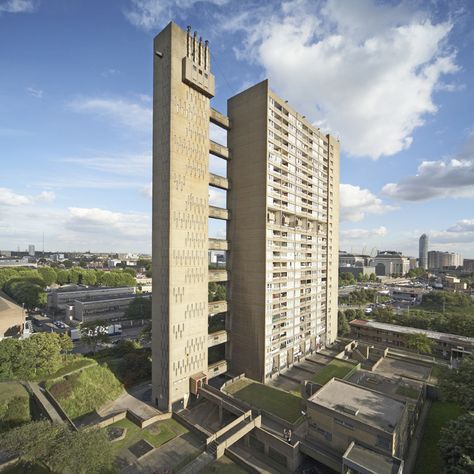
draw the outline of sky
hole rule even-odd
[[[428,233],[431,250],[457,251],[467,258],[474,258],[474,3],[469,0],[438,1],[314,0],[263,1],[257,0],[0,0],[0,250],[18,250],[33,244],[48,251],[136,252],[151,253],[151,150],[153,37],[172,19],[184,29],[189,25],[210,42],[211,65],[217,84],[212,106],[225,113],[228,98],[267,77],[273,90],[323,130],[341,139],[341,250],[352,251],[396,250],[417,256],[419,235]],[[225,134],[211,126],[211,137],[225,144]],[[222,205],[223,194],[210,189],[211,202]],[[217,237],[222,230],[211,224],[212,231]],[[216,171],[222,166],[214,159],[211,164]]]

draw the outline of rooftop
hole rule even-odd
[[[77,302],[82,305],[93,305],[99,303],[117,302],[124,301],[134,300],[136,298],[150,298],[152,293],[144,293],[136,294],[134,293],[129,295],[123,296],[112,297],[109,295],[100,296],[90,300],[85,301],[79,300],[73,300]]]
[[[353,442],[349,447],[343,457],[345,461],[349,461],[349,463],[354,463],[356,466],[365,468],[367,472],[375,474],[396,474],[400,472],[402,461],[399,459],[383,455],[357,444]]]
[[[361,327],[366,327],[403,334],[423,334],[430,338],[438,341],[463,344],[467,344],[474,347],[474,338],[470,337],[438,332],[424,329],[409,327],[386,323],[382,323],[368,320],[355,319],[355,320],[350,321],[350,325]]]
[[[392,433],[396,427],[405,409],[405,403],[399,401],[393,398],[370,389],[361,387],[348,382],[333,378],[317,392],[307,400],[328,409],[336,411],[345,416],[387,432]]]

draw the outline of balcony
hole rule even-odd
[[[224,270],[209,270],[208,273],[209,276],[208,279],[209,282],[223,282],[228,281],[228,272]]]
[[[208,313],[211,314],[216,314],[225,312],[228,310],[228,306],[227,301],[223,300],[218,301],[208,302]]]
[[[230,212],[226,209],[221,208],[214,206],[209,205],[209,217],[217,219],[225,220],[229,220],[230,216]]]
[[[216,156],[227,160],[230,159],[229,152],[228,148],[212,140],[210,140],[209,151],[212,154]]]
[[[230,188],[230,184],[228,179],[218,175],[211,173],[209,173],[209,184],[215,187],[225,190],[229,190]]]
[[[228,341],[228,334],[226,330],[220,330],[222,331],[217,331],[208,335],[208,348],[224,343]]]
[[[229,250],[230,245],[228,241],[223,239],[217,239],[209,238],[208,243],[208,248],[212,250]]]
[[[229,117],[226,116],[215,109],[211,107],[210,116],[210,122],[211,122],[227,130],[228,130],[232,127],[230,127],[230,122]]]

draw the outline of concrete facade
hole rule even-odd
[[[228,204],[231,214],[227,232],[232,245],[230,254],[232,311],[231,326],[231,368],[236,373],[245,372],[248,376],[262,382],[269,380],[274,374],[291,366],[296,359],[335,340],[337,333],[338,235],[339,209],[339,142],[331,136],[324,135],[284,101],[274,94],[266,80],[229,99],[228,110],[231,126],[228,136],[228,145],[232,155],[229,165],[229,174],[232,184],[228,197]]]
[[[116,298],[129,296],[130,297],[134,295],[136,291],[134,287],[119,287],[115,288],[99,287],[89,287],[71,286],[50,291],[47,295],[47,306],[48,310],[59,311],[65,311],[69,305],[73,305],[75,301],[92,301],[107,298],[111,299]]]
[[[265,383],[274,374],[292,365],[295,360],[334,341],[337,336],[339,197],[339,141],[322,133],[271,91],[266,80],[228,100],[228,117],[211,108],[209,99],[214,95],[214,79],[210,70],[210,53],[206,42],[170,23],[154,40],[153,187],[153,228],[152,399],[161,411],[174,411],[186,407],[192,395],[209,379],[230,369],[237,373],[244,372],[250,377]],[[227,221],[227,239],[210,239],[208,235],[208,217]],[[208,302],[208,282],[218,282],[227,286],[227,301]],[[212,207],[208,201],[209,184],[227,192],[227,208]],[[228,148],[209,140],[209,121],[228,131]],[[224,330],[208,335],[208,315],[227,312]],[[218,176],[209,172],[209,154],[227,160],[227,176]],[[226,268],[209,268],[208,251],[226,252]],[[225,344],[225,359],[208,364],[208,347]]]
[[[457,253],[452,252],[434,251],[428,251],[428,268],[431,269],[454,268],[458,267],[463,266],[463,259],[461,255]]]
[[[208,368],[208,295],[208,233],[209,135],[210,99],[214,94],[214,78],[210,71],[210,56],[207,44],[171,22],[154,40],[153,177],[153,305],[152,316],[153,400],[160,410],[169,411],[187,406],[190,395],[190,377],[196,374],[206,375]]]
[[[474,352],[474,338],[410,327],[364,320],[355,320],[349,322],[351,329],[351,337],[355,339],[397,348],[407,349],[407,339],[410,335],[419,334],[426,335],[433,343],[432,354],[447,359],[460,358]]]
[[[332,379],[307,400],[308,430],[307,439],[325,447],[330,451],[342,456],[353,441],[366,446],[370,446],[373,451],[391,457],[402,458],[405,452],[407,440],[408,418],[408,409],[406,403],[376,391],[337,379]]]

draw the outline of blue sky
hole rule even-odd
[[[152,39],[172,18],[184,28],[189,24],[209,41],[217,89],[212,105],[225,113],[227,98],[268,76],[272,88],[320,127],[341,138],[341,248],[354,251],[396,249],[416,256],[418,235],[428,232],[432,249],[457,251],[474,259],[474,54],[474,6],[469,0],[412,2],[361,0],[354,1],[332,0],[244,1],[226,0],[0,0],[0,249],[22,249],[31,243],[40,248],[44,231],[46,250],[128,251],[151,252],[151,141]],[[219,141],[226,138],[213,128],[210,133]],[[218,204],[222,196],[213,192],[210,197]]]

